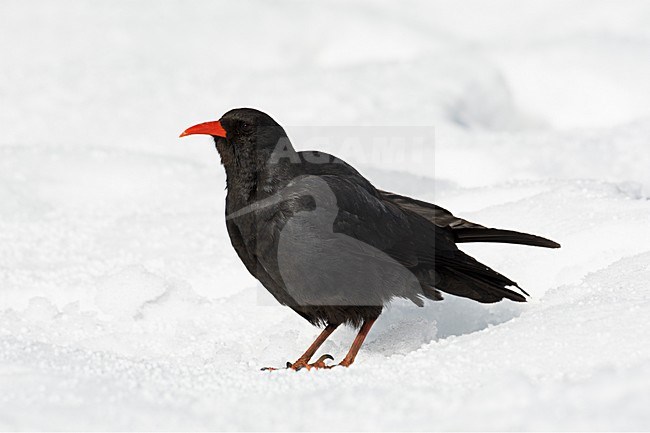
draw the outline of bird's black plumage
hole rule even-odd
[[[384,305],[396,297],[409,299],[422,306],[422,299],[440,300],[443,292],[490,304],[505,299],[522,302],[526,297],[511,288],[520,288],[515,282],[482,264],[458,249],[456,242],[503,242],[557,248],[557,243],[534,235],[488,228],[456,217],[446,210],[435,205],[377,189],[355,169],[338,158],[324,153],[296,152],[283,128],[266,114],[254,109],[234,109],[219,119],[226,135],[213,137],[227,176],[226,224],[233,247],[246,267],[280,303],[289,306],[312,324],[337,325],[346,323],[357,327],[378,317]]]

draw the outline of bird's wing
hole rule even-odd
[[[356,178],[325,177],[337,196],[338,217],[334,225],[334,231],[342,232],[380,249],[417,275],[426,294],[426,287],[435,288],[454,295],[465,297],[486,303],[495,302],[505,298],[520,302],[525,300],[524,296],[506,287],[519,287],[515,282],[479,262],[461,251],[456,247],[452,232],[446,227],[441,227],[418,213],[387,200],[377,190],[368,190],[364,183],[357,182]],[[439,207],[442,213],[452,214]],[[429,205],[435,212],[437,207]]]
[[[474,228],[483,229],[487,227],[471,222],[455,216],[449,211],[437,205],[386,191],[378,190],[378,192],[383,199],[396,204],[402,208],[407,209],[418,214],[440,227],[448,227],[453,229],[464,228]]]
[[[507,288],[516,283],[463,253],[455,245],[452,232],[447,228],[440,227],[418,214],[383,198],[364,178],[358,175],[323,175],[307,176],[291,182],[286,188],[280,206],[259,208],[255,211],[266,235],[256,238],[257,247],[261,252],[256,256],[267,271],[279,284],[282,277],[273,270],[278,269],[277,252],[277,240],[286,235],[286,226],[290,226],[292,237],[296,242],[294,250],[301,253],[282,256],[288,260],[282,270],[292,272],[297,268],[309,270],[309,263],[315,263],[314,268],[336,272],[341,263],[335,265],[330,257],[339,255],[340,251],[330,249],[326,254],[318,255],[330,241],[329,234],[317,230],[312,216],[299,218],[309,212],[320,214],[329,224],[328,233],[342,234],[373,248],[344,251],[350,262],[359,263],[366,261],[375,265],[383,263],[388,267],[397,263],[417,278],[420,284],[418,293],[406,293],[404,287],[386,282],[376,287],[382,299],[390,299],[386,294],[414,299],[422,296],[433,299],[441,299],[436,289],[482,302],[495,302],[505,298],[517,301],[525,301],[523,296]],[[367,251],[378,251],[382,253],[369,255]],[[382,254],[388,259],[382,262]]]
[[[386,191],[378,191],[382,198],[396,204],[402,208],[414,212],[440,227],[447,228],[453,233],[454,241],[458,243],[475,242],[484,242],[518,244],[550,248],[560,248],[559,244],[551,240],[535,235],[515,231],[491,228],[480,225],[455,216],[447,210],[437,205]]]
[[[373,189],[358,181],[356,177],[330,176],[323,176],[336,196],[336,204],[338,216],[334,224],[334,230],[352,237],[383,251],[408,268],[414,268],[426,260],[435,261],[435,251],[436,237],[441,237],[438,241],[441,249],[456,249],[450,239],[446,242],[444,238],[446,234],[431,224],[424,224],[424,220],[418,221],[402,209],[389,202],[382,200]]]

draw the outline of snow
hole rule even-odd
[[[319,2],[104,1],[6,1],[0,6],[0,430],[647,430],[650,426],[650,224],[650,98],[650,3],[605,1]],[[214,118],[237,106],[255,106],[281,121],[299,149],[315,147],[331,151],[359,167],[377,186],[435,202],[477,223],[541,234],[562,243],[560,251],[508,245],[465,245],[463,249],[521,284],[532,295],[529,303],[484,305],[453,297],[418,308],[406,301],[395,301],[377,323],[351,369],[260,372],[259,367],[283,365],[299,356],[319,332],[290,310],[277,305],[242,266],[230,245],[224,224],[224,172],[208,138],[176,138],[187,126]],[[412,154],[389,153],[390,145],[363,140],[394,135],[412,138],[436,135]],[[355,334],[351,329],[340,329],[320,349],[341,360]],[[359,137],[346,146],[331,137]]]

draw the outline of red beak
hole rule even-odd
[[[226,131],[221,125],[219,121],[212,121],[195,125],[185,130],[179,137],[183,137],[188,135],[199,134],[203,134],[222,137],[225,138],[226,136]]]

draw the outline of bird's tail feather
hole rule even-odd
[[[526,298],[521,294],[507,288],[508,286],[517,288],[525,295],[530,296],[517,283],[477,261],[471,257],[460,251],[456,251],[453,258],[438,258],[436,271],[440,279],[435,286],[442,291],[454,295],[469,298],[484,303],[490,303],[497,302],[505,298],[518,302],[525,302]]]
[[[560,244],[539,236],[507,230],[488,228],[455,216],[447,210],[434,204],[384,191],[379,191],[382,198],[395,204],[406,211],[415,213],[440,227],[445,227],[451,230],[457,243],[468,242],[488,242],[518,244],[550,248],[559,248]]]
[[[538,236],[530,234],[507,230],[488,228],[458,228],[453,231],[456,243],[475,242],[485,242],[502,243],[517,244],[541,247],[550,248],[559,248],[560,244],[548,239]]]

